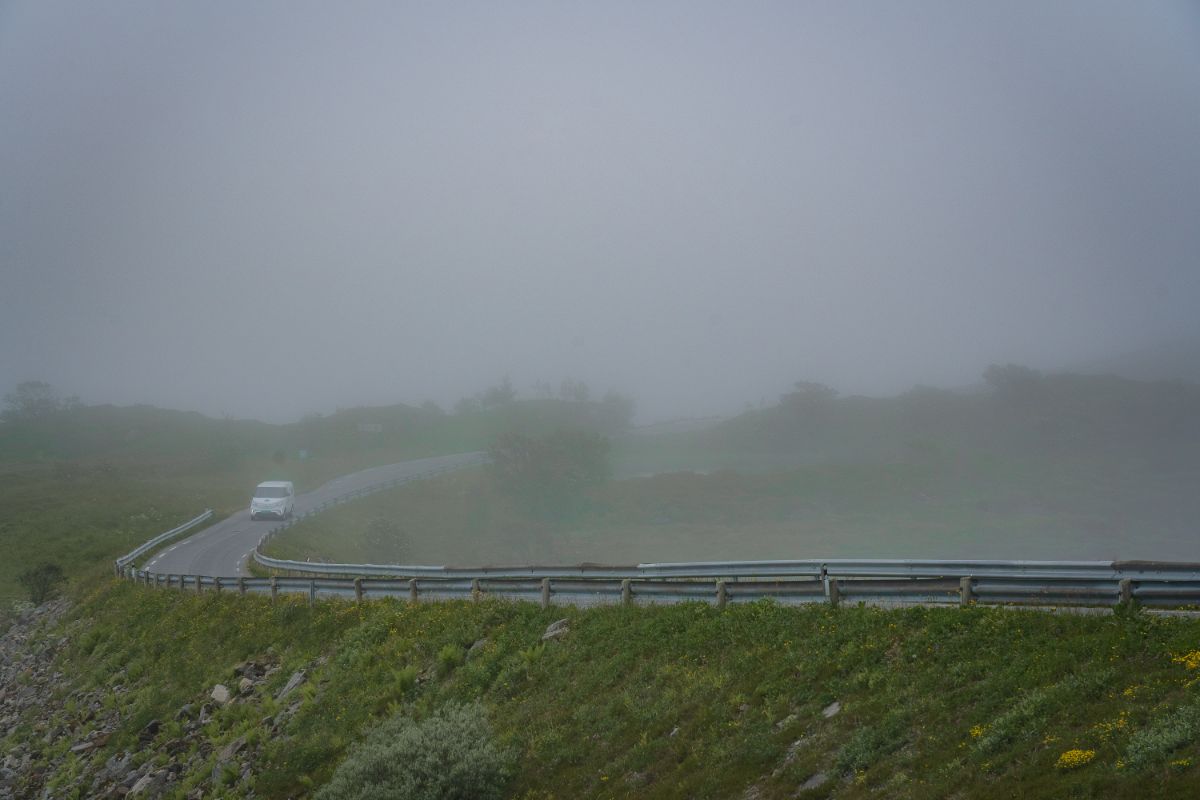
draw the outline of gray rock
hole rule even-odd
[[[232,741],[227,744],[218,755],[218,762],[223,763],[231,760],[246,746],[246,738],[244,735]]]
[[[546,629],[541,639],[545,641],[561,637],[569,633],[569,620],[565,618],[551,623]]]
[[[841,708],[840,701],[835,701],[822,710],[822,715],[826,718],[830,718],[840,712]]]
[[[239,692],[242,694],[247,694],[253,689],[254,683],[250,678],[244,677],[239,682]]]
[[[828,782],[828,775],[824,772],[818,772],[811,776],[799,787],[801,791],[805,791],[818,788]]]
[[[232,697],[230,690],[224,684],[217,684],[209,695],[211,699],[220,706],[224,706],[228,704]]]
[[[158,770],[141,777],[131,788],[127,797],[140,797],[155,798],[161,795],[166,786],[168,774],[165,770]]]
[[[302,669],[296,671],[289,679],[285,685],[276,696],[276,700],[282,699],[306,681],[306,671]]]
[[[153,740],[157,735],[161,727],[161,722],[155,718],[145,725],[138,735],[139,742],[144,744]]]
[[[793,742],[790,746],[784,760],[772,773],[772,778],[778,778],[796,759],[801,749],[809,744],[809,740],[803,737]]]
[[[780,731],[797,721],[799,715],[792,713],[775,724],[775,730]]]

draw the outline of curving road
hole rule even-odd
[[[278,524],[277,520],[250,521],[248,503],[246,508],[184,540],[169,546],[146,562],[144,569],[159,573],[233,577],[250,575],[247,563],[252,558],[251,553],[263,534]],[[481,453],[466,453],[415,460],[371,468],[339,477],[310,492],[295,497],[294,514],[303,514],[345,493],[402,478],[416,476],[434,469],[449,467],[464,467],[481,463]],[[248,486],[247,498],[253,488]]]

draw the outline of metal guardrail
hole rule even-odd
[[[310,603],[319,598],[370,599],[390,597],[419,601],[493,597],[552,605],[648,604],[704,602],[719,606],[770,599],[785,605],[862,603],[876,605],[1011,605],[1107,607],[1134,601],[1149,607],[1200,606],[1200,563],[1141,561],[1057,561],[828,559],[642,563],[637,565],[487,566],[379,565],[299,562],[267,556],[260,551],[270,540],[303,519],[351,500],[486,461],[483,453],[475,460],[390,480],[347,492],[266,532],[253,552],[258,565],[298,575],[257,578],[164,574],[129,568],[136,557],[211,516],[210,511],[156,538],[117,561],[117,574],[147,585],[200,592],[278,595],[303,594]]]
[[[932,606],[1000,605],[1109,607],[1132,600],[1152,609],[1200,605],[1200,582],[1135,581],[1126,577],[1118,581],[1034,578],[1023,580],[1008,578],[844,578],[736,580],[696,578],[631,579],[526,577],[522,578],[348,578],[280,576],[268,578],[220,577],[155,573],[144,570],[129,570],[127,576],[137,583],[205,594],[229,592],[270,596],[274,601],[281,595],[302,595],[311,603],[319,599],[337,598],[360,601],[390,597],[414,602],[494,598],[554,605],[590,606],[611,604],[648,605],[700,602],[720,607],[769,599],[784,605],[800,605],[816,603],[897,606],[923,605]]]
[[[206,509],[203,513],[177,527],[158,535],[127,554],[116,559],[115,564],[117,575],[120,576],[124,570],[138,558],[147,552],[189,530],[212,517],[213,513],[212,509]]]

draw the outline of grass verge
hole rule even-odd
[[[82,599],[64,630],[72,641],[60,663],[62,700],[87,689],[107,692],[123,712],[118,732],[90,758],[98,764],[117,751],[169,748],[170,730],[143,748],[136,737],[150,719],[169,719],[185,703],[199,703],[216,682],[229,682],[234,664],[253,657],[281,667],[267,690],[216,712],[204,731],[215,750],[245,734],[266,742],[248,783],[208,788],[216,796],[304,797],[322,786],[356,743],[395,714],[422,720],[448,704],[481,703],[502,746],[518,754],[512,797],[740,797],[752,786],[761,798],[790,797],[818,773],[828,778],[802,796],[829,797],[1193,797],[1200,786],[1200,732],[1193,709],[1200,703],[1200,621],[1129,615],[1090,617],[988,609],[785,608],[767,602],[718,610],[700,604],[641,608],[551,609],[492,601],[428,604],[319,602],[313,609],[292,601],[182,594],[112,583]],[[71,742],[44,738],[45,731],[78,729],[80,711],[67,705],[21,721],[0,748],[22,741],[45,751]],[[303,701],[274,737],[261,729],[281,708],[271,695],[293,670],[309,670]],[[570,632],[550,642],[540,638],[549,622],[566,617]],[[209,780],[199,773],[180,776],[175,797]],[[71,786],[71,775],[49,775],[57,787]],[[74,759],[61,769],[83,772],[88,763]]]

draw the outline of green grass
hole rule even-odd
[[[716,609],[700,605],[640,608],[552,609],[490,601],[411,605],[395,602],[317,604],[181,594],[116,583],[96,588],[64,626],[74,637],[62,663],[62,697],[86,688],[108,694],[113,675],[124,670],[121,729],[96,759],[136,745],[137,732],[152,718],[169,720],[181,704],[198,701],[242,659],[261,658],[281,666],[269,690],[277,689],[295,668],[310,668],[304,704],[276,736],[262,737],[261,720],[280,711],[269,692],[218,712],[205,731],[215,748],[249,731],[266,743],[252,786],[260,798],[304,797],[328,780],[339,762],[376,726],[396,713],[422,719],[448,704],[481,702],[501,744],[519,754],[511,797],[738,797],[754,784],[763,798],[788,797],[818,770],[835,777],[812,797],[1191,797],[1200,785],[1200,732],[1196,722],[1200,672],[1184,656],[1200,643],[1200,621],[1143,616],[1084,617],[989,609],[786,608],[767,603]],[[69,713],[61,708],[40,719],[22,719],[14,735],[46,751],[34,723],[65,724]],[[1097,751],[1091,763],[1074,771],[1055,768],[1060,755],[1071,748]],[[559,641],[540,642],[545,625],[561,616],[570,619],[570,633]],[[836,699],[843,710],[827,720],[820,711]],[[203,776],[184,775],[184,787]]]

